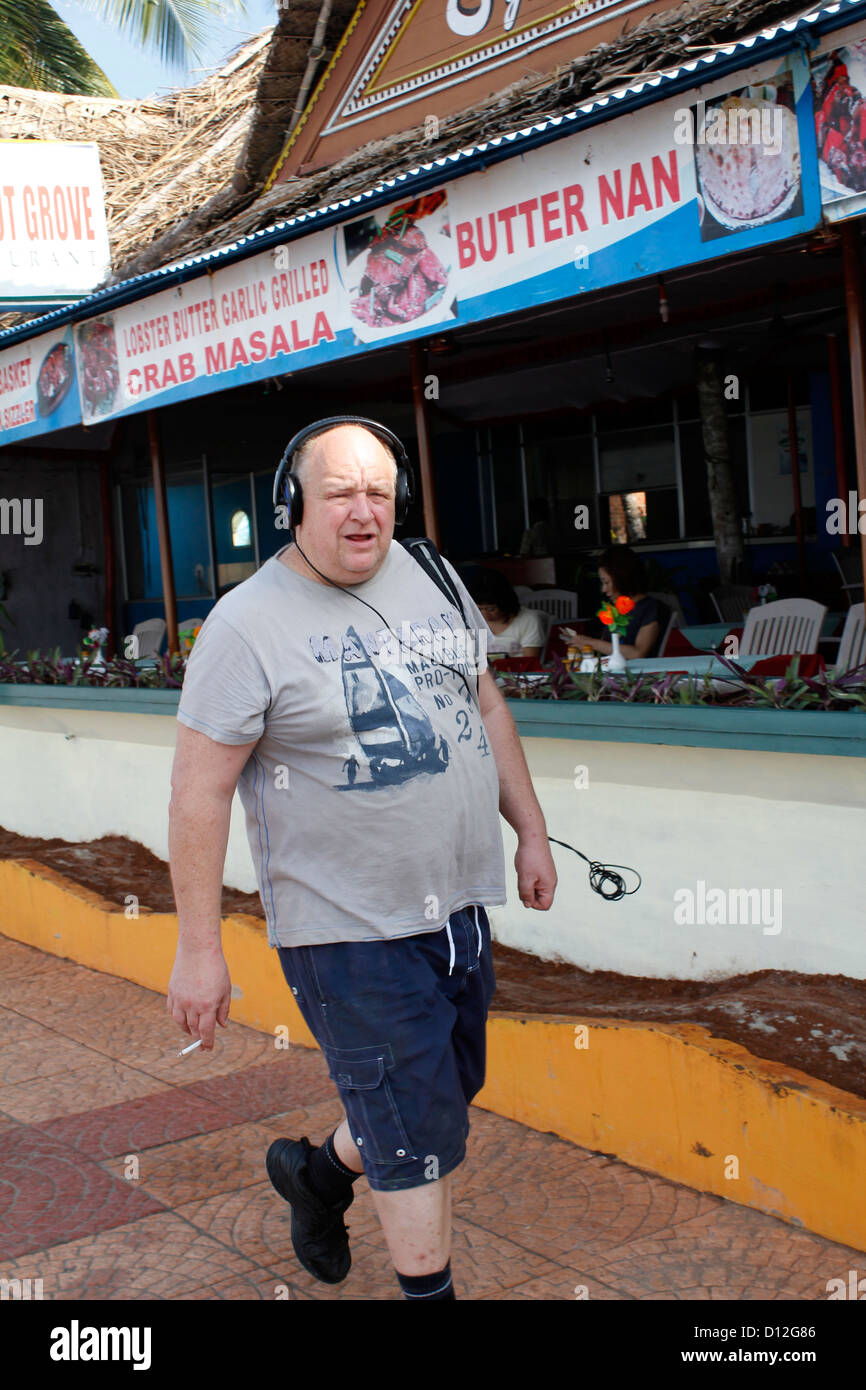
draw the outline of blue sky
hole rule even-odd
[[[226,55],[247,37],[276,22],[277,13],[275,0],[246,0],[246,16],[234,14],[228,19],[214,19],[214,37],[205,56],[188,71],[162,66],[157,54],[141,51],[127,38],[86,10],[77,0],[52,0],[53,6],[116,87],[121,96],[131,98],[163,93],[173,87],[194,85],[208,75],[207,71],[220,66]]]

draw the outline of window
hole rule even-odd
[[[646,539],[647,504],[645,491],[620,494],[610,494],[608,498],[610,539],[616,543],[629,544]]]
[[[575,551],[596,541],[596,505],[591,417],[577,418],[572,414],[565,418],[524,421],[523,432],[530,524],[536,516],[543,516],[549,535],[551,553]]]
[[[499,550],[515,554],[526,526],[526,507],[530,526],[545,528],[547,552],[560,557],[599,544],[667,545],[685,539],[713,541],[713,528],[706,457],[697,390],[692,386],[676,395],[601,406],[592,412],[565,411],[479,431],[494,462],[495,508]],[[790,535],[795,527],[787,405],[787,377],[761,371],[759,386],[739,377],[737,395],[724,397],[730,466],[734,484],[736,515],[750,536]],[[815,486],[808,373],[796,374],[799,476],[805,524],[815,526]]]
[[[599,438],[600,490],[606,505],[602,515],[607,531],[606,540],[623,543],[663,541],[679,538],[679,521],[676,452],[673,423],[624,430],[600,432]]]
[[[500,553],[518,554],[525,526],[522,467],[517,423],[510,423],[505,425],[495,426],[488,431],[495,470],[495,491],[496,527]]]
[[[788,410],[751,412],[749,420],[750,449],[753,462],[751,483],[752,512],[751,521],[753,533],[760,536],[795,533],[795,522]],[[814,528],[815,489],[812,454],[811,413],[808,407],[797,409],[798,457],[802,508],[806,525]]]
[[[236,510],[231,517],[231,528],[232,546],[237,547],[248,547],[252,544],[251,537],[250,519],[248,513],[242,510]]]
[[[219,597],[229,588],[249,577],[256,571],[255,552],[250,521],[252,498],[249,473],[235,474],[216,474],[212,475],[211,491],[216,548],[217,588]]]
[[[599,433],[601,488],[604,493],[646,489],[661,486],[676,486],[676,461],[673,426],[669,423],[662,426]]]

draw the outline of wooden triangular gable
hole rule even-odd
[[[399,131],[446,121],[449,115],[466,110],[530,72],[547,72],[614,38],[652,13],[674,8],[679,0],[472,0],[361,0],[341,43],[316,88],[271,177],[271,182],[319,169],[369,143]]]

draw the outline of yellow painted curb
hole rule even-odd
[[[121,907],[34,860],[0,860],[0,934],[166,995],[175,956],[178,928],[177,915],[156,913],[141,907],[133,917],[134,904]],[[264,923],[258,918],[239,913],[222,918],[222,943],[233,987],[230,1019],[269,1033],[287,1026],[291,1043],[309,1047],[317,1046],[295,1003],[272,949],[268,946]]]
[[[474,1103],[535,1129],[553,1132],[583,1147],[613,1155],[632,1165],[775,1216],[860,1250],[866,1250],[866,1204],[862,1199],[862,1175],[866,1161],[866,1101],[778,1063],[754,1057],[739,1044],[714,1038],[703,1026],[500,1013],[489,1028],[487,1082]]]
[[[866,1207],[859,1188],[866,1165],[866,1101],[776,1063],[756,1058],[739,1045],[712,1037],[703,1026],[495,1013],[489,1019],[487,1081],[476,1102],[480,1107],[695,1188],[759,1210],[860,1250],[866,1250]],[[14,939],[165,994],[174,959],[177,917],[141,909],[137,918],[35,861],[0,861],[0,932]],[[237,915],[223,918],[223,946],[234,988],[231,1018],[268,1033],[283,1025],[295,1045],[317,1046],[294,1003],[259,918]]]

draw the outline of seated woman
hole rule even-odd
[[[467,581],[467,588],[485,620],[489,631],[487,650],[489,656],[522,657],[539,658],[545,639],[544,619],[536,611],[521,606],[513,588],[505,576],[492,569],[477,569]]]
[[[625,545],[614,545],[605,550],[599,558],[598,573],[604,599],[612,604],[619,597],[624,595],[632,599],[635,605],[630,614],[626,631],[620,642],[621,653],[627,659],[653,658],[657,651],[663,628],[661,607],[655,599],[647,596],[645,571],[639,558]],[[614,648],[610,638],[582,638],[582,644],[601,654],[610,654]]]

